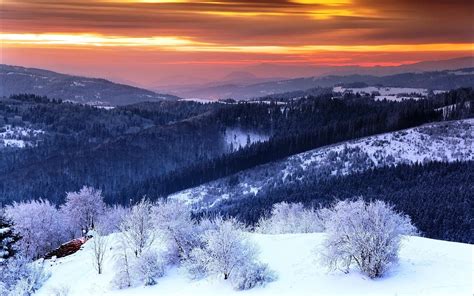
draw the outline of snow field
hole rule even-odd
[[[260,249],[260,260],[277,273],[278,279],[265,286],[243,291],[234,291],[229,283],[220,278],[212,277],[196,280],[190,280],[183,267],[171,267],[155,286],[129,288],[121,290],[113,289],[110,283],[114,273],[114,255],[117,251],[117,233],[108,236],[111,249],[106,256],[104,274],[98,275],[92,265],[92,241],[87,242],[82,250],[73,255],[55,260],[47,260],[48,269],[53,273],[51,277],[35,295],[51,295],[60,290],[68,291],[70,296],[79,295],[125,295],[129,296],[140,295],[174,295],[178,296],[197,295],[313,295],[401,295],[473,295],[473,255],[474,249],[473,245],[435,240],[418,237],[406,237],[401,248],[399,264],[390,270],[386,276],[380,279],[372,280],[353,269],[348,275],[341,272],[330,272],[318,262],[318,251],[324,238],[323,233],[303,234],[284,234],[274,235],[249,233],[250,239],[256,243]]]

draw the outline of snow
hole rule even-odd
[[[387,160],[388,155],[394,156],[394,162],[401,163],[410,163],[430,161],[447,161],[452,162],[458,160],[474,160],[474,119],[469,119],[451,123],[444,126],[441,124],[430,125],[396,132],[378,135],[347,143],[340,145],[330,146],[310,154],[306,153],[298,155],[301,160],[301,167],[304,169],[316,163],[324,161],[328,156],[328,152],[341,152],[345,149],[359,149],[366,153],[374,165],[377,166]],[[350,173],[348,166],[341,174],[346,174]],[[435,129],[438,125],[439,130]]]
[[[229,151],[236,151],[247,146],[248,144],[252,144],[258,142],[264,142],[268,140],[270,136],[268,136],[250,131],[245,131],[239,128],[227,128],[224,135],[224,140],[226,144]]]
[[[453,72],[449,72],[449,74],[456,75],[474,75],[474,71],[451,71]]]
[[[220,102],[215,100],[210,99],[198,98],[184,98],[186,99],[181,99],[178,101],[187,101],[191,102],[206,103],[211,103]]]
[[[96,105],[98,106],[93,106],[99,109],[110,110],[114,109],[116,107],[112,106],[104,106]]]
[[[34,129],[26,127],[8,125],[4,125],[6,126],[0,127],[0,150],[2,147],[21,148],[29,147],[35,145],[34,142],[40,135],[44,134],[43,130]]]
[[[11,139],[3,139],[3,143],[5,147],[9,147],[22,148],[26,147],[26,145],[25,141],[21,140]]]
[[[272,295],[327,295],[399,295],[472,295],[473,257],[474,248],[472,245],[435,240],[418,237],[408,237],[403,241],[399,263],[382,279],[371,280],[354,269],[348,275],[341,272],[330,272],[318,262],[318,252],[325,235],[320,233],[308,234],[285,234],[273,235],[249,233],[250,239],[254,241],[260,249],[259,259],[277,273],[277,280],[264,286],[244,291],[234,291],[230,284],[222,279],[213,277],[197,280],[190,280],[184,268],[174,267],[167,270],[164,277],[159,279],[157,285],[146,287],[137,287],[120,290],[112,288],[110,283],[114,272],[113,263],[118,244],[109,244],[113,248],[106,256],[103,275],[98,275],[92,265],[92,245],[90,241],[85,244],[82,250],[70,256],[54,260],[46,260],[47,267],[52,273],[51,277],[35,295],[50,295],[59,290],[69,290],[69,296],[80,295],[125,295],[129,296],[140,295],[177,295],[181,296],[192,295]],[[116,242],[118,234],[109,235],[109,242]]]
[[[377,95],[373,98],[376,100],[383,100],[385,99],[391,101],[401,101],[409,99],[415,99],[415,100],[426,97],[428,94],[428,89],[420,88],[412,88],[390,87],[381,87],[371,86],[359,88],[346,88],[341,86],[333,87],[333,92],[342,93],[346,92],[350,92],[356,94],[358,93],[362,95],[370,95],[375,92],[377,92],[381,95]],[[436,94],[444,92],[445,91],[439,90],[432,91]]]
[[[87,86],[83,83],[75,81],[73,81],[70,85],[70,86],[75,87],[84,87]]]

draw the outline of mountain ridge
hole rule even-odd
[[[43,69],[0,64],[0,96],[8,96],[21,93],[27,93],[65,100],[83,104],[113,106],[130,104],[145,101],[177,100],[181,98],[176,96],[158,93],[137,87],[115,82],[102,78],[95,78],[65,74]]]

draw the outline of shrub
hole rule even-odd
[[[257,263],[253,263],[244,266],[238,269],[231,277],[231,281],[234,289],[239,290],[245,290],[253,288],[257,286],[264,286],[266,283],[274,281],[276,278],[276,274],[268,268],[266,264]]]
[[[261,218],[258,223],[256,231],[258,232],[270,234],[295,233],[302,233],[323,232],[323,227],[322,222],[319,217],[317,212],[312,209],[305,209],[301,203],[290,203],[282,202],[273,205],[270,217]]]
[[[156,252],[149,250],[143,253],[135,262],[134,267],[135,273],[141,283],[142,282],[145,286],[154,285],[157,283],[157,279],[163,276],[166,264],[158,255]]]

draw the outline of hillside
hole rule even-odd
[[[184,268],[173,268],[166,270],[164,275],[155,286],[128,288],[120,291],[112,288],[110,283],[114,273],[114,255],[117,251],[117,234],[109,236],[111,251],[107,253],[105,260],[104,273],[99,276],[92,267],[92,241],[87,242],[82,250],[70,256],[55,260],[46,260],[48,270],[52,271],[52,276],[35,296],[51,295],[60,291],[68,291],[70,296],[79,295],[181,295],[281,295],[392,295],[471,295],[473,291],[472,280],[472,245],[448,242],[417,237],[407,237],[401,248],[399,264],[392,269],[385,277],[377,280],[370,280],[357,271],[352,271],[348,274],[337,272],[328,273],[326,268],[319,264],[317,252],[325,235],[318,233],[314,234],[288,234],[276,235],[248,234],[260,249],[260,260],[268,265],[278,276],[277,280],[264,286],[245,291],[235,291],[224,280],[212,277],[196,280],[189,279]]]
[[[465,120],[428,124],[420,127],[378,135],[328,146],[295,155],[280,161],[264,165],[215,181],[171,195],[169,198],[181,200],[193,205],[197,209],[208,209],[214,207],[223,201],[227,202],[257,195],[258,192],[281,186],[294,180],[326,178],[332,176],[345,175],[363,171],[373,168],[408,163],[420,163],[432,161],[444,161],[448,162],[474,160],[474,118]]]
[[[174,96],[156,93],[151,91],[127,85],[114,83],[105,79],[91,78],[68,75],[40,69],[27,68],[16,66],[0,65],[0,96],[9,96],[14,94],[27,93],[76,102],[97,105],[113,106],[130,104],[145,101],[175,100],[180,98]]]
[[[67,191],[76,190],[85,184],[100,187],[109,202],[128,202],[131,197],[136,198],[146,195],[154,200],[185,189],[190,188],[264,164],[283,159],[288,156],[331,144],[381,133],[415,126],[443,119],[441,112],[434,110],[472,99],[473,94],[471,89],[461,89],[437,95],[430,100],[407,100],[400,102],[376,101],[370,98],[347,95],[340,99],[335,99],[329,94],[304,98],[284,104],[245,102],[234,104],[202,104],[194,102],[174,101],[150,102],[117,107],[110,110],[32,96],[13,96],[8,99],[0,99],[0,124],[7,131],[9,124],[16,127],[15,133],[6,135],[1,141],[22,140],[26,147],[2,147],[3,156],[0,160],[0,199],[6,202],[41,197],[59,203]],[[445,117],[454,119],[470,116],[471,112],[464,103],[464,108],[456,107]],[[27,130],[43,132],[24,134],[20,132]]]

